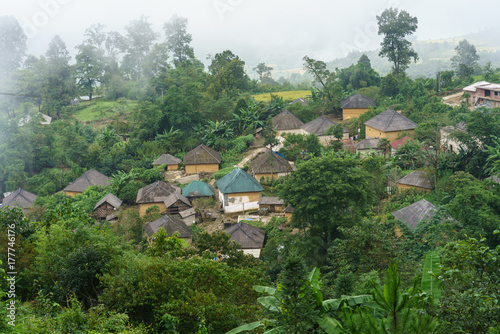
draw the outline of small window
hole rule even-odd
[[[493,95],[498,96],[498,92],[495,91],[495,94]]]
[[[488,96],[490,96],[490,90],[485,90],[485,97]]]

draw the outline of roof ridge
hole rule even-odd
[[[200,144],[203,145],[202,148],[205,152],[207,152],[210,156],[216,160],[218,160],[210,151],[205,148],[210,148],[206,146],[207,145]]]
[[[387,126],[391,124],[392,122],[393,117],[394,117],[397,112],[394,110],[392,109],[388,109],[394,112],[393,113],[389,119],[389,120],[386,125]]]

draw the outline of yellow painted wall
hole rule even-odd
[[[243,192],[241,193],[235,193],[227,194],[228,198],[228,203],[230,198],[239,197],[247,197],[249,198],[249,202],[257,202],[260,198],[260,192]]]
[[[197,174],[201,172],[216,173],[219,169],[219,165],[217,164],[199,164],[197,165],[186,165],[185,167],[187,175],[188,174]]]
[[[343,120],[349,119],[352,118],[356,118],[358,117],[369,110],[368,108],[364,108],[362,109],[343,109]]]
[[[83,193],[79,192],[74,192],[68,191],[70,192],[65,192],[65,195],[69,197],[74,198],[76,195],[81,194]]]
[[[172,171],[177,170],[179,169],[179,165],[168,165],[167,168],[168,171]]]
[[[428,192],[432,191],[431,190],[431,189],[420,187],[413,186],[404,184],[398,184],[398,189],[401,190],[416,189],[420,190],[424,190]]]
[[[155,205],[159,208],[161,214],[166,213],[166,207],[164,203],[163,202],[159,202],[157,203],[143,203],[139,204],[139,213],[142,218],[146,213],[146,210],[151,207]]]
[[[278,172],[272,174],[270,173],[261,173],[255,174],[255,176],[254,177],[260,182],[261,177],[264,177],[265,180],[266,178],[270,180],[273,179],[277,179],[279,178],[281,174],[287,174],[285,173],[276,173]]]
[[[409,136],[413,136],[414,130],[397,131],[391,132],[384,132],[373,128],[369,126],[366,126],[366,138],[386,138],[392,143],[394,142],[404,133]]]
[[[289,224],[292,220],[293,213],[289,212],[287,212],[286,214],[285,212],[285,216],[287,219],[287,220]]]

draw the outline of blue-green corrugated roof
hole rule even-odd
[[[263,190],[263,189],[259,182],[253,177],[240,168],[237,168],[232,171],[216,182],[217,186],[221,192],[225,194],[228,193],[253,192],[258,192]]]
[[[214,190],[212,186],[202,181],[192,181],[192,182],[185,186],[182,190],[182,195],[186,197],[195,197],[210,196],[214,196]]]

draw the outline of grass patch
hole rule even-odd
[[[271,94],[283,97],[284,100],[294,100],[298,98],[304,98],[312,93],[308,90],[301,90],[299,91],[287,91],[271,93],[267,93],[255,95],[251,96],[256,100],[254,101],[262,101],[268,103],[271,99]]]
[[[85,106],[86,107],[73,113],[73,115],[80,121],[83,122],[93,122],[98,121],[109,118],[115,118],[123,116],[132,112],[135,108],[137,104],[137,101],[125,100],[114,101],[94,100],[95,101],[81,102],[79,106]]]

